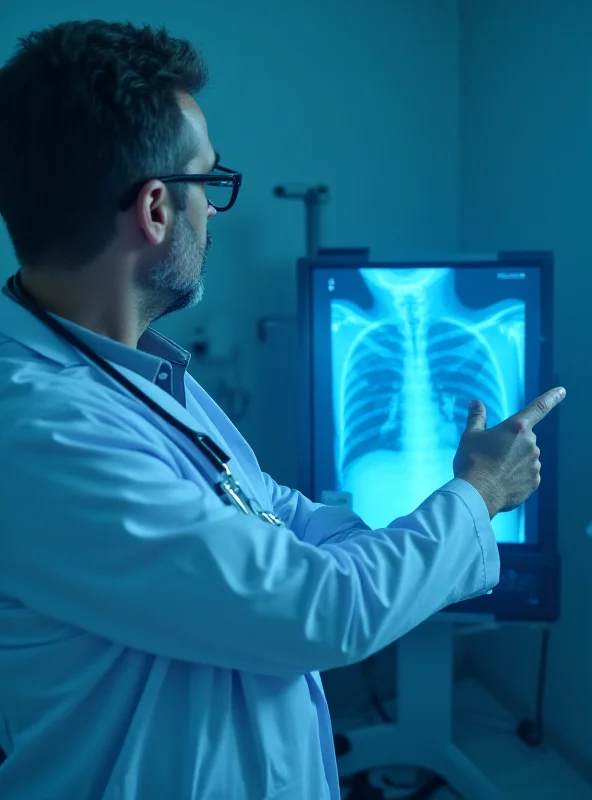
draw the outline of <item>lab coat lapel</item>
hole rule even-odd
[[[230,457],[229,466],[242,487],[250,496],[256,498],[265,509],[269,506],[269,497],[265,487],[259,466],[254,453],[229,419],[215,403],[193,379],[186,380],[186,388],[192,400],[196,402],[206,420],[206,424],[198,420],[169,394],[156,385],[129,369],[113,364],[116,369],[132,382],[135,386],[192,430],[209,435],[226,453]],[[202,471],[205,467],[213,476],[212,468],[186,436],[167,425],[176,441],[191,459],[198,462]]]
[[[112,367],[129,380],[135,387],[187,427],[195,432],[209,434],[223,450],[224,448],[223,442],[218,441],[216,436],[208,431],[204,431],[194,417],[176,400],[167,392],[152,382],[144,378],[134,371],[115,363],[111,362]],[[208,472],[213,470],[206,458],[200,455],[194,443],[186,436],[169,424],[166,420],[162,420],[162,424],[166,426],[170,434],[192,460],[198,460],[200,464],[207,464]],[[111,385],[123,392],[128,392],[125,388],[121,387],[103,373],[105,380],[109,380]]]

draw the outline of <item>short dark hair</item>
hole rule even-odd
[[[20,40],[18,50],[0,71],[0,209],[20,263],[33,268],[50,264],[77,269],[98,255],[114,236],[117,202],[128,188],[152,177],[183,171],[199,146],[178,105],[178,93],[195,94],[205,86],[208,74],[203,60],[188,41],[172,37],[163,29],[94,20],[67,22],[35,32]],[[181,208],[184,203],[183,186],[173,186],[173,195]]]

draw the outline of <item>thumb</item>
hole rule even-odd
[[[474,400],[469,405],[469,409],[466,430],[468,432],[475,432],[484,430],[486,427],[487,418],[485,406],[480,400]]]

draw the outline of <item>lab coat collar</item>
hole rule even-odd
[[[17,342],[37,354],[64,367],[85,366],[89,363],[86,357],[61,338],[27,310],[0,292],[0,344],[3,337]],[[134,371],[110,361],[114,367],[139,389],[154,400],[159,405],[191,429],[200,432],[193,416],[167,392]],[[100,381],[110,386],[114,386],[114,380],[93,363],[92,368],[96,370]],[[127,391],[121,386],[122,393]]]
[[[0,337],[14,340],[36,353],[65,367],[69,367],[86,363],[81,354],[66,342],[62,340],[48,328],[29,311],[7,296],[4,292],[0,292]]]

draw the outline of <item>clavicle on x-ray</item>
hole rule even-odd
[[[373,308],[363,310],[350,300],[336,299],[331,302],[331,352],[335,430],[335,461],[340,491],[351,493],[354,509],[372,529],[382,526],[416,508],[428,495],[452,478],[452,462],[467,419],[469,400],[479,398],[486,404],[489,426],[495,425],[524,405],[525,302],[507,298],[478,311],[464,306],[455,292],[453,269],[360,269],[360,274],[374,299]],[[524,509],[497,516],[493,523],[498,542],[524,542]]]

